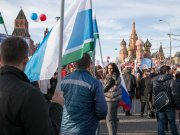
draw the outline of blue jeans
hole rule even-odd
[[[175,108],[169,107],[167,107],[161,111],[157,111],[157,115],[158,127],[158,135],[165,135],[165,125],[166,117],[167,117],[169,124],[172,135],[179,135],[178,132],[176,124],[176,115]]]

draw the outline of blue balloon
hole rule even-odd
[[[31,15],[31,19],[35,21],[36,20],[38,19],[38,15],[36,13],[32,13]]]

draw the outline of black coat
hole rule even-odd
[[[180,92],[177,87],[177,84],[173,78],[173,76],[169,74],[165,74],[161,75],[157,76],[158,77],[154,80],[153,85],[153,92],[154,96],[156,96],[162,91],[167,92],[168,96],[170,99],[170,104],[169,102],[168,107],[172,107],[175,108],[176,103],[176,101],[177,103],[180,98],[178,95],[180,95],[179,92]],[[162,85],[162,88],[160,89],[156,86],[160,85],[158,84],[159,82],[161,87]]]
[[[175,100],[176,108],[179,109],[180,109],[180,79],[176,79],[177,89],[176,95],[175,96]]]
[[[146,102],[151,101],[152,97],[152,90],[153,92],[152,87],[152,82],[150,77],[144,77],[146,78],[142,78],[140,82],[140,90],[141,102]]]
[[[24,73],[18,69],[14,67],[9,66],[5,66],[0,69],[0,135],[58,135],[60,127],[61,116],[62,112],[62,107],[58,104],[49,104],[45,99],[41,93],[40,90],[35,87],[31,85],[28,79]]]
[[[128,73],[124,73],[126,74],[123,74],[124,81],[126,85],[126,87],[131,97],[132,96],[135,94],[136,84],[136,79],[134,75]]]

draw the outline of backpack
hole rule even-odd
[[[154,104],[157,111],[159,111],[163,109],[167,106],[169,105],[170,101],[170,99],[168,95],[168,90],[166,85],[164,84],[166,83],[161,82],[157,82],[156,86],[154,88],[155,97],[154,98]]]

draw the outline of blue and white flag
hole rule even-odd
[[[87,52],[93,49],[94,40],[93,39],[92,15],[92,11],[91,0],[75,0],[65,14],[64,20],[63,51],[63,58],[62,65],[65,65],[81,59],[83,55],[83,53]],[[39,80],[50,79],[53,75],[57,69],[58,65],[59,55],[59,49],[60,41],[59,43],[60,33],[60,18],[59,20],[55,25],[53,28],[47,35],[41,43],[36,51],[29,61],[26,66],[25,72],[28,77],[31,81],[35,81]]]

